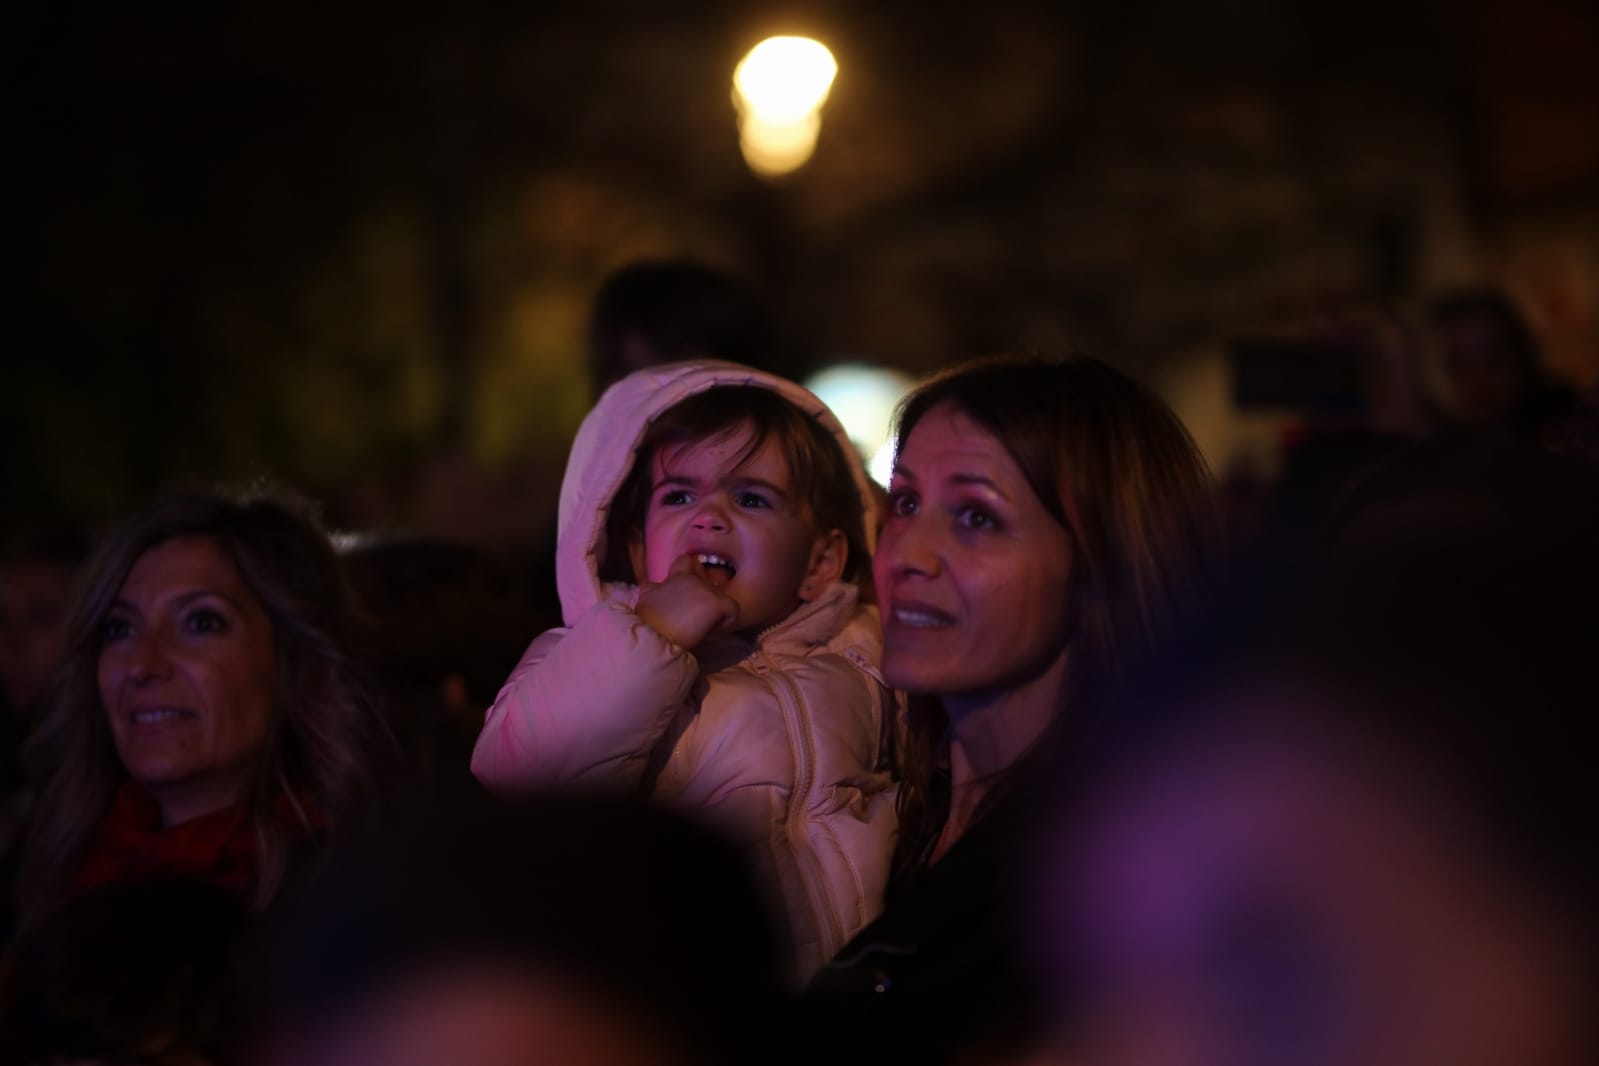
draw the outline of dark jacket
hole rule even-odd
[[[1023,1052],[1039,1036],[1042,1024],[1042,987],[1029,956],[1029,877],[1038,831],[1026,790],[1015,790],[969,828],[939,861],[892,886],[884,914],[860,933],[812,980],[803,997],[817,1051],[833,1062],[933,1064]]]

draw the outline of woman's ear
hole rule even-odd
[[[798,591],[799,599],[803,602],[811,602],[843,574],[848,561],[848,540],[840,529],[833,529],[818,536],[813,544],[808,569]]]

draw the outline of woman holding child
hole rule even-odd
[[[1016,918],[1023,887],[1009,866],[1031,850],[1032,814],[1048,791],[1066,744],[1082,744],[1095,708],[1161,639],[1199,580],[1213,528],[1205,466],[1180,423],[1156,396],[1097,360],[986,360],[950,370],[919,387],[901,409],[895,470],[874,570],[884,629],[884,680],[910,694],[898,804],[900,828],[886,910],[815,978],[806,998],[824,1046],[841,1061],[1000,1061],[1024,1051],[1038,1030],[1036,992]]]
[[[623,789],[705,814],[740,842],[785,924],[799,971],[810,974],[879,913],[896,824],[887,745],[895,705],[877,670],[882,643],[876,609],[864,603],[875,492],[839,423],[817,398],[792,382],[729,363],[699,362],[639,370],[608,390],[578,430],[561,492],[556,564],[565,625],[535,639],[489,712],[473,758],[473,773],[500,792],[577,784]]]

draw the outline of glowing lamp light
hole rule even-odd
[[[837,63],[829,50],[819,42],[805,37],[786,36],[769,38],[756,45],[735,68],[733,98],[738,114],[741,151],[752,170],[765,177],[781,176],[801,167],[814,152],[820,127],[820,111],[837,73]]]
[[[874,481],[886,487],[891,477],[893,460],[893,442],[890,435],[894,410],[914,384],[911,378],[894,370],[851,363],[823,369],[804,384],[830,407],[867,463],[869,473]]]
[[[740,125],[740,147],[747,164],[753,171],[764,177],[776,177],[792,172],[804,164],[814,152],[820,128],[820,115],[813,113],[787,125],[745,120]]]
[[[770,37],[753,48],[739,64],[734,73],[735,94],[741,110],[751,111],[759,120],[776,124],[792,123],[818,110],[825,101],[837,72],[837,65],[830,51],[819,42],[808,37]]]

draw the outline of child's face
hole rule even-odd
[[[805,503],[795,497],[790,471],[778,443],[770,438],[741,463],[736,462],[749,444],[753,429],[744,426],[731,437],[660,448],[652,458],[651,489],[643,530],[630,544],[634,571],[651,584],[663,582],[675,560],[686,554],[699,557],[705,578],[739,604],[738,630],[757,631],[783,619],[825,583],[817,568],[827,539],[814,533]]]

